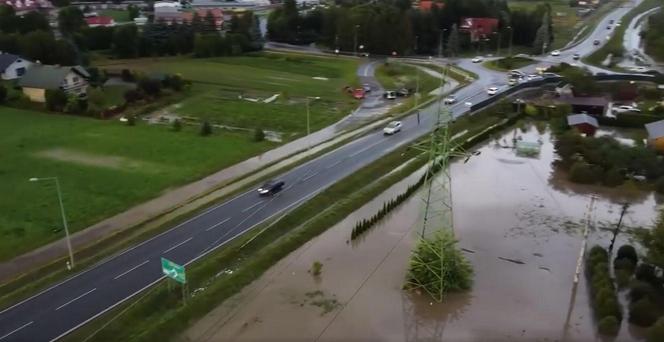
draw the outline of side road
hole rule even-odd
[[[351,123],[355,121],[355,116],[362,115],[363,107],[360,108],[337,123],[306,136],[212,174],[202,179],[167,192],[160,196],[104,220],[71,235],[72,249],[78,250],[119,232],[143,224],[156,225],[195,209],[215,199],[238,190],[263,177],[353,136],[365,133],[385,123],[384,119],[353,130]],[[10,260],[0,263],[0,283],[6,282],[34,269],[45,265],[67,254],[66,240],[61,239]],[[359,70],[369,70],[369,74],[362,75],[373,79],[375,61],[368,61],[359,65]]]

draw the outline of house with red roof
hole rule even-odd
[[[485,39],[489,37],[492,33],[497,31],[498,26],[499,22],[497,18],[472,18],[468,17],[466,18],[462,18],[459,28],[462,32],[469,32],[471,41],[477,41],[481,39]]]
[[[435,6],[439,9],[445,8],[444,7],[444,3],[440,1],[428,0],[420,0],[419,3],[418,8],[422,11],[429,11],[431,10],[433,6]]]
[[[86,17],[85,20],[88,26],[91,27],[111,27],[117,25],[112,17],[104,16],[93,16],[91,17]]]

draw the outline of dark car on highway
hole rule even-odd
[[[257,189],[259,195],[264,196],[274,195],[276,193],[282,190],[285,183],[284,181],[274,180],[270,180]]]

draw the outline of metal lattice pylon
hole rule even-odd
[[[443,300],[444,292],[444,285],[443,280],[445,276],[443,246],[437,246],[434,239],[429,239],[438,231],[448,229],[453,233],[453,220],[451,178],[449,167],[452,158],[459,157],[468,159],[470,155],[452,140],[449,124],[454,121],[451,112],[447,106],[443,106],[442,91],[443,81],[447,73],[447,68],[441,82],[441,89],[436,116],[435,126],[428,139],[412,147],[419,150],[428,158],[423,184],[425,187],[423,195],[424,211],[421,228],[419,234],[421,239],[418,243],[418,248],[426,249],[423,253],[435,257],[424,259],[415,253],[411,259],[411,267],[423,268],[428,270],[427,279],[409,279],[409,285],[427,291],[432,298],[439,302]],[[439,290],[434,293],[429,290],[431,283],[439,283]]]

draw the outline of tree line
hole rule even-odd
[[[551,5],[541,4],[531,10],[520,9],[511,11],[505,0],[447,0],[442,7],[433,6],[430,10],[424,11],[412,8],[410,0],[362,1],[337,1],[337,4],[326,8],[299,11],[294,0],[285,0],[283,6],[270,13],[268,24],[268,35],[270,40],[295,44],[317,43],[340,51],[355,51],[379,54],[438,54],[453,55],[465,49],[494,48],[499,44],[504,47],[511,43],[533,48],[533,52],[540,53],[548,48],[554,40],[551,17]],[[499,19],[499,24],[495,32],[485,39],[472,43],[468,34],[459,31],[458,26],[463,17],[482,17]]]

